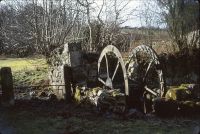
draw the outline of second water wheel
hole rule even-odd
[[[129,56],[129,58],[126,64],[127,73],[129,80],[129,97],[130,105],[136,105],[136,106],[141,108],[144,112],[145,113],[151,112],[152,110],[152,102],[154,98],[161,97],[165,94],[164,87],[164,81],[162,69],[160,62],[156,53],[153,49],[146,45],[140,45],[132,50]]]

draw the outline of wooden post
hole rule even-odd
[[[14,105],[14,96],[13,85],[13,81],[11,69],[10,67],[3,67],[2,69],[1,67],[0,75],[1,79],[2,91],[2,98],[1,102],[2,106],[8,107]]]
[[[63,70],[64,68],[64,75],[65,89],[65,99],[67,103],[70,103],[72,99],[72,89],[73,79],[72,68],[66,65],[65,64]]]

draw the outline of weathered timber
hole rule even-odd
[[[65,98],[66,102],[69,102],[67,103],[71,102],[72,98],[72,89],[73,79],[72,68],[66,65],[65,64],[63,68],[64,70],[64,75],[65,89]]]
[[[2,69],[1,67],[0,75],[1,79],[2,91],[2,98],[1,102],[2,106],[8,107],[14,105],[14,96],[13,85],[13,81],[11,69],[10,67],[3,67]]]

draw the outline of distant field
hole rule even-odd
[[[23,58],[0,58],[0,68],[3,67],[11,67],[12,71],[17,72],[17,71],[28,70],[34,70],[38,68],[46,68],[47,66],[47,65],[44,59],[39,59]]]
[[[45,59],[39,58],[41,59],[33,58],[0,58],[0,68],[3,67],[11,67],[13,75],[14,83],[14,85],[32,85],[40,83],[42,81],[47,79],[48,78],[47,76],[48,70],[48,66],[46,63]]]

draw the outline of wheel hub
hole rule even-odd
[[[112,81],[110,77],[109,76],[106,80],[106,86],[112,89],[113,87]]]

